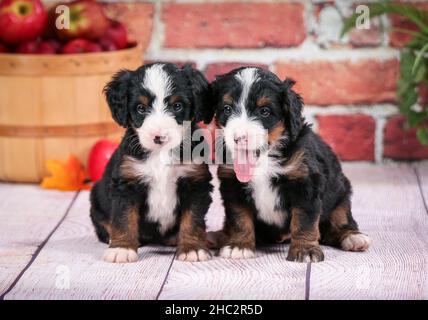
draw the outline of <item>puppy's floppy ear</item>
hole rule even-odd
[[[182,69],[189,81],[193,95],[194,107],[193,113],[195,117],[195,121],[198,122],[202,121],[207,124],[210,123],[213,117],[213,109],[210,103],[210,87],[209,83],[205,77],[200,71],[195,69],[190,65],[186,64]]]
[[[302,115],[303,107],[303,101],[299,94],[292,90],[295,83],[295,81],[287,78],[283,83],[284,106],[284,110],[290,136],[291,140],[295,140],[299,134],[300,131],[303,125],[303,119]]]
[[[110,108],[113,119],[120,125],[126,128],[128,124],[128,91],[131,75],[131,71],[127,70],[121,70],[113,76],[112,80],[105,86],[103,91],[105,92],[107,102]]]

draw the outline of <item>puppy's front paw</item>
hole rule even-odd
[[[107,262],[114,263],[129,263],[138,261],[138,255],[136,251],[132,249],[126,248],[110,248],[106,249],[103,255],[103,260]]]
[[[221,257],[229,259],[245,259],[254,258],[255,256],[255,251],[251,249],[247,248],[241,248],[234,246],[223,246],[225,247],[221,248],[220,253],[219,253]]]
[[[211,254],[208,250],[204,249],[194,249],[196,250],[181,251],[181,253],[179,249],[179,251],[177,259],[181,261],[193,262],[197,262],[206,261],[211,259]]]
[[[319,262],[324,260],[324,255],[320,247],[315,245],[313,246],[295,246],[291,245],[288,254],[287,259],[288,261],[305,262]]]
[[[366,235],[361,233],[355,233],[347,236],[341,243],[341,248],[346,251],[365,251],[368,249],[372,242],[370,238]]]

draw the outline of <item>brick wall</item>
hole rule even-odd
[[[315,128],[334,149],[343,160],[379,162],[389,159],[398,160],[418,160],[428,158],[428,148],[420,145],[415,136],[415,132],[403,130],[403,122],[394,103],[396,84],[399,71],[399,50],[408,38],[402,34],[390,34],[388,27],[392,25],[405,25],[409,23],[396,18],[382,18],[372,21],[370,30],[353,31],[343,39],[338,38],[344,16],[350,16],[358,2],[350,0],[327,0],[277,1],[182,0],[178,1],[148,1],[126,2],[110,1],[105,5],[110,15],[126,23],[133,37],[143,44],[145,61],[165,60],[179,63],[190,62],[205,72],[209,80],[240,65],[257,65],[275,72],[282,78],[288,76],[297,80],[296,90],[303,96],[306,104],[305,115]]]

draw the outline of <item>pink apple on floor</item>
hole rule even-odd
[[[90,178],[93,182],[95,182],[102,178],[106,166],[111,157],[117,148],[118,147],[118,143],[108,140],[104,139],[98,141],[91,149],[88,161],[88,170]]]
[[[34,39],[43,34],[47,23],[47,14],[40,0],[2,0],[0,3],[0,39],[9,44],[15,44]]]

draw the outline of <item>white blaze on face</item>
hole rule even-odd
[[[247,101],[252,85],[258,81],[257,70],[258,69],[252,68],[246,68],[241,71],[235,75],[235,78],[240,82],[242,86],[242,90],[238,103],[238,107],[240,111],[243,116],[247,116],[246,108]]]
[[[141,143],[144,147],[152,150],[165,149],[171,149],[179,145],[182,139],[182,131],[181,127],[176,121],[173,115],[167,111],[167,105],[166,98],[170,96],[172,92],[173,86],[172,82],[167,72],[163,69],[164,65],[162,64],[156,64],[146,70],[142,86],[151,93],[154,97],[151,113],[146,117],[141,127],[136,129]],[[153,142],[155,136],[161,136],[166,138],[167,143],[161,146]]]
[[[266,144],[267,140],[267,133],[262,124],[249,116],[246,108],[251,87],[259,80],[257,74],[257,69],[253,68],[245,68],[234,76],[242,84],[242,90],[237,105],[237,109],[233,115],[228,120],[224,129],[224,137],[227,148],[232,151],[232,155],[234,162],[234,169],[239,181],[244,182],[248,182],[252,177],[256,162],[254,152]]]

